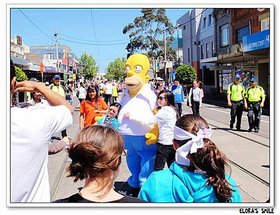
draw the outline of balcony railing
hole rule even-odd
[[[241,43],[237,43],[239,44],[234,44],[220,49],[217,55],[218,59],[222,59],[236,56],[239,56],[243,54],[243,48]]]

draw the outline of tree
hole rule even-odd
[[[108,65],[107,70],[105,76],[108,79],[114,79],[118,81],[123,80],[125,80],[124,79],[126,75],[124,71],[125,71],[125,64],[126,60],[125,58],[119,59],[121,58],[118,58],[116,59]]]
[[[21,81],[28,80],[28,78],[24,71],[18,67],[16,66],[15,65],[16,79],[17,81]]]
[[[175,77],[180,83],[189,85],[190,84],[196,79],[196,73],[195,69],[191,66],[186,64],[184,64],[180,66],[176,69],[176,77]]]
[[[91,55],[88,55],[88,54],[84,52],[81,57],[80,60],[82,67],[80,71],[80,72],[85,78],[86,79],[91,79],[95,76],[97,75],[98,69],[98,65],[97,67],[96,62]]]
[[[129,33],[130,42],[128,44],[126,48],[130,55],[134,53],[141,52],[146,52],[150,58],[151,57],[157,58],[164,55],[164,30],[166,34],[166,47],[167,59],[171,60],[176,59],[176,55],[175,51],[171,47],[171,43],[174,39],[173,35],[175,30],[173,25],[165,14],[166,10],[162,8],[156,9],[149,8],[147,9],[142,9],[141,12],[143,15],[135,18],[133,22],[124,27],[123,34]]]

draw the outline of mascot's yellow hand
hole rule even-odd
[[[158,127],[156,123],[151,130],[147,133],[146,132],[145,138],[146,136],[146,143],[147,145],[154,144],[157,142],[159,134]]]
[[[103,117],[104,116],[95,116],[94,120],[97,122],[97,121]]]

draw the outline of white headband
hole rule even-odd
[[[195,135],[176,126],[175,125],[174,132],[174,139],[179,140],[186,140],[191,139],[176,150],[175,159],[177,163],[183,165],[190,166],[190,160],[186,156],[190,153],[196,153],[198,148],[202,148],[204,145],[203,138],[209,138],[213,134],[212,133],[211,129],[203,128],[205,129],[199,129],[197,135]]]

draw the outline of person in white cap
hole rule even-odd
[[[225,202],[223,203],[236,202],[241,202],[241,196],[237,186],[233,179],[226,172],[226,166],[228,166],[228,162],[226,157],[210,139],[211,133],[208,124],[202,117],[195,115],[187,114],[177,120],[174,130],[174,136],[173,145],[176,150],[175,160],[168,169],[153,172],[141,188],[138,198],[142,199],[149,202],[174,203],[183,203],[185,202],[196,203]]]

